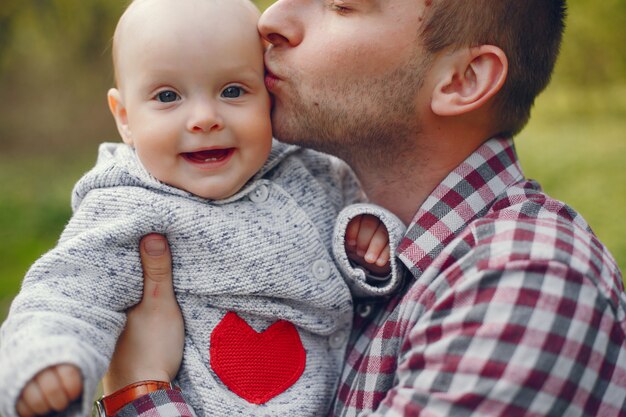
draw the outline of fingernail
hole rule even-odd
[[[368,253],[369,254],[366,254],[364,259],[369,263],[373,263],[376,259],[375,258],[372,254]]]
[[[347,242],[349,246],[353,247],[356,246],[356,241],[354,240],[348,240],[348,242]]]
[[[156,238],[149,238],[144,241],[144,247],[147,253],[152,256],[159,256],[164,254],[166,248],[165,243],[162,239]]]

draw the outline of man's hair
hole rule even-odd
[[[485,45],[493,45],[502,49],[508,58],[509,65],[507,78],[501,90],[494,98],[494,104],[497,133],[507,135],[517,134],[529,120],[531,108],[537,95],[548,85],[559,51],[565,24],[566,0],[434,0],[422,26],[421,39],[427,52],[435,53],[449,47],[458,48]]]

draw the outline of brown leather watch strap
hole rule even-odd
[[[145,381],[140,381],[122,388],[109,395],[101,398],[100,402],[104,409],[106,416],[113,416],[126,405],[138,398],[151,392],[173,388],[172,384],[168,382],[152,380]]]

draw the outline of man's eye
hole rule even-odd
[[[169,90],[164,91],[160,92],[156,95],[156,99],[160,102],[167,103],[173,102],[179,99],[179,95],[173,91]]]
[[[342,1],[338,2],[333,0],[329,2],[329,5],[330,9],[341,14],[347,13],[350,9],[344,5]]]
[[[227,87],[222,91],[221,96],[225,98],[237,98],[245,94],[245,90],[241,87],[235,86],[231,86]]]

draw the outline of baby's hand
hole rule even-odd
[[[78,368],[72,365],[64,364],[47,368],[40,372],[30,381],[27,384],[21,393],[16,406],[17,413],[22,417],[32,417],[38,415],[45,415],[52,412],[60,412],[66,409],[71,402],[79,398],[82,391],[82,376]]]
[[[354,217],[348,225],[346,231],[346,240],[345,245],[348,258],[362,267],[366,268],[371,274],[384,276],[389,274],[391,270],[390,263],[390,252],[388,231],[382,222],[377,217],[366,214]]]

